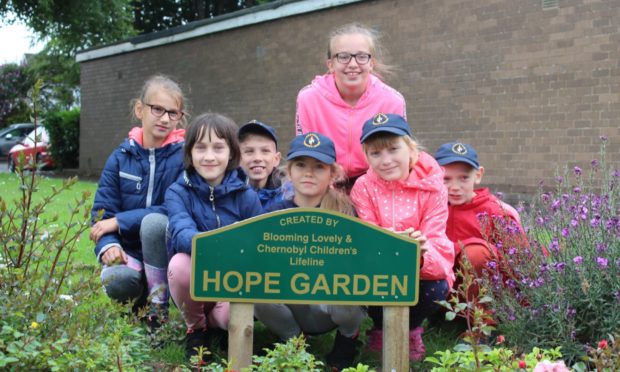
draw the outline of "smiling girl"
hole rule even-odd
[[[173,300],[181,312],[187,327],[186,352],[188,358],[197,354],[197,348],[207,345],[207,327],[227,330],[229,317],[229,303],[202,302],[193,300],[190,295],[191,258],[192,240],[195,235],[201,232],[213,230],[260,214],[262,209],[258,196],[247,184],[246,175],[239,168],[240,151],[237,138],[237,125],[230,119],[217,113],[208,113],[199,116],[192,121],[187,129],[184,155],[185,171],[166,193],[165,204],[170,214],[169,233],[169,255],[171,259],[168,266],[168,279]]]
[[[382,54],[378,39],[378,34],[373,30],[359,24],[348,24],[334,30],[329,36],[326,63],[328,70],[327,74],[315,77],[311,84],[300,90],[297,99],[296,124],[296,134],[300,134],[315,131],[326,135],[335,142],[338,162],[344,169],[351,182],[366,171],[368,167],[360,145],[355,139],[360,136],[363,123],[369,118],[380,112],[398,114],[406,117],[405,100],[401,94],[383,82],[381,76],[391,69],[382,62]]]

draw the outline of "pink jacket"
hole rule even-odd
[[[338,91],[332,73],[320,76],[316,76],[312,83],[299,91],[297,99],[296,120],[296,135],[313,131],[322,133],[334,141],[336,147],[337,161],[344,169],[349,177],[355,177],[364,173],[368,168],[360,143],[360,137],[363,123],[378,113],[394,113],[406,117],[406,110],[405,101],[402,95],[373,75],[370,75],[367,89],[354,107],[347,104],[341,97]]]
[[[420,276],[424,280],[435,280],[446,279],[451,288],[455,278],[453,271],[455,256],[453,243],[446,237],[446,224],[448,217],[447,191],[443,183],[443,170],[430,154],[420,151],[419,159],[411,171],[409,177],[404,181],[384,181],[371,169],[364,175],[357,179],[353,187],[350,195],[359,216],[363,220],[385,228],[391,228],[398,232],[411,227],[422,232],[427,238],[427,251],[424,255]]]

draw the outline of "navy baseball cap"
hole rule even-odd
[[[326,164],[333,164],[336,160],[336,154],[334,142],[329,138],[319,133],[313,132],[308,132],[308,133],[296,136],[291,142],[289,151],[287,155],[287,160],[291,160],[298,157],[307,156],[318,160]]]
[[[401,136],[405,136],[406,135],[412,137],[412,133],[406,120],[402,116],[394,114],[387,114],[379,113],[372,118],[366,121],[363,126],[360,142],[363,143],[372,135],[381,132],[386,132]]]
[[[441,145],[436,152],[434,157],[441,166],[457,162],[463,162],[470,165],[476,169],[480,169],[477,152],[471,145],[459,142],[450,142]]]
[[[241,138],[243,134],[250,133],[261,134],[265,135],[270,138],[273,139],[277,146],[278,141],[277,140],[276,132],[274,128],[261,122],[257,120],[252,120],[240,127],[238,133],[238,137]]]

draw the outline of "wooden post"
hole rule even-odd
[[[254,305],[245,303],[234,303],[230,302],[230,309],[229,334],[229,343],[228,357],[232,362],[232,366],[234,370],[238,371],[251,365],[252,361],[253,347]]]
[[[385,306],[383,309],[383,327],[382,372],[405,372],[409,371],[409,307],[405,306]]]

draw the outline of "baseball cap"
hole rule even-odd
[[[457,162],[463,162],[468,164],[478,170],[480,166],[476,150],[471,145],[459,142],[450,142],[441,145],[436,152],[434,157],[441,166]]]
[[[296,136],[291,142],[289,151],[287,155],[287,160],[291,160],[298,157],[307,156],[318,160],[326,164],[333,164],[336,160],[336,154],[334,142],[329,138],[319,133],[313,132],[308,132],[308,133]]]
[[[386,132],[401,136],[413,136],[407,122],[402,116],[394,114],[389,114],[379,113],[364,123],[360,140],[361,143],[365,142],[371,135],[381,132]]]
[[[276,132],[274,128],[257,120],[252,120],[247,123],[241,126],[238,132],[238,137],[241,138],[243,134],[250,133],[263,134],[272,139],[273,139],[277,147],[277,139]]]

